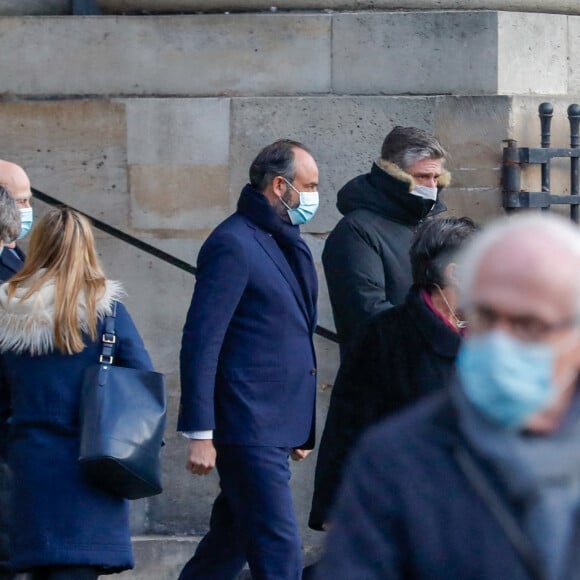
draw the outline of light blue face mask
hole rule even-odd
[[[294,209],[290,208],[280,197],[282,203],[286,208],[290,220],[293,225],[301,225],[310,221],[315,214],[319,206],[319,196],[318,191],[301,192],[296,189],[291,183],[284,179],[291,188],[299,194],[300,201],[298,207]]]
[[[552,401],[556,393],[556,387],[553,382],[556,352],[552,346],[544,343],[535,343],[523,342],[500,330],[494,330],[487,333],[465,338],[459,352],[457,362],[457,371],[465,394],[469,400],[481,413],[503,426],[516,428],[521,427],[531,415],[546,408]]]
[[[32,226],[33,222],[33,210],[30,206],[30,208],[20,208],[21,228],[21,232],[17,239],[21,239],[25,237],[29,232]]]

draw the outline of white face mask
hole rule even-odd
[[[427,200],[436,201],[437,197],[438,190],[436,187],[432,188],[427,186],[420,185],[416,185],[414,189],[409,193]]]

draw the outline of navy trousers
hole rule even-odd
[[[221,491],[213,506],[209,531],[200,543],[194,555],[181,572],[178,580],[222,580],[235,579],[248,561],[253,580],[297,580],[301,578],[302,568],[301,546],[289,483],[290,477],[289,448],[238,446],[217,446],[217,459],[216,464],[220,478]]]

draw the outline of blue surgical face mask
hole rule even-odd
[[[474,407],[487,417],[504,426],[516,428],[521,427],[530,416],[546,408],[553,400],[558,390],[554,383],[554,364],[557,352],[551,345],[544,343],[532,343],[521,341],[500,330],[494,330],[487,333],[466,338],[460,349],[457,361],[457,370],[465,394]]]
[[[319,196],[318,191],[299,192],[291,183],[284,179],[291,188],[299,194],[300,203],[297,208],[293,209],[288,206],[282,198],[281,200],[282,204],[286,207],[288,215],[292,224],[295,225],[300,225],[310,221],[315,214],[319,206]]]
[[[437,199],[438,190],[436,187],[432,188],[427,186],[421,185],[416,185],[414,189],[410,193],[413,195],[432,201],[436,201]]]
[[[21,228],[21,232],[17,239],[22,239],[27,235],[31,228],[33,223],[33,210],[30,206],[29,208],[20,208]]]

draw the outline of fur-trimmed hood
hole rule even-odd
[[[408,184],[409,188],[409,192],[415,188],[416,184],[414,178],[409,174],[404,171],[397,165],[389,161],[380,158],[375,162],[381,169],[396,179]],[[445,187],[449,186],[451,182],[451,173],[443,168],[441,173],[437,180],[437,186],[439,191]]]
[[[14,296],[8,298],[8,283],[0,285],[0,352],[13,351],[18,354],[25,352],[35,355],[41,355],[46,354],[54,350],[55,340],[54,334],[55,318],[55,281],[47,281],[38,291],[25,300],[21,300],[29,288],[24,286],[18,288]],[[111,314],[113,302],[120,299],[124,293],[120,284],[115,281],[107,280],[104,293],[97,305],[97,315],[99,319]],[[86,306],[81,298],[78,306],[79,320],[83,331],[87,330]]]
[[[344,215],[360,209],[369,211],[396,222],[411,226],[415,226],[423,219],[429,215],[434,215],[446,211],[446,207],[439,197],[436,202],[409,194],[415,186],[414,178],[393,163],[379,159],[372,165],[370,173],[357,176],[346,184],[337,194],[337,208]],[[446,185],[450,183],[450,172],[444,171],[438,181],[439,192]]]

